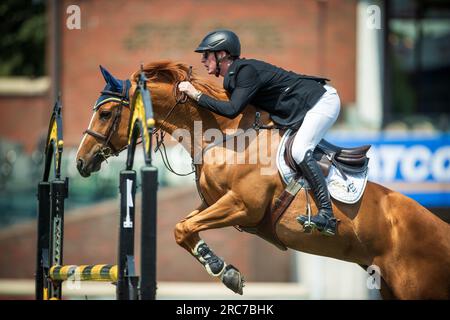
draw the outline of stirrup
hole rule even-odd
[[[311,215],[305,216],[307,215],[301,215],[296,218],[296,219],[303,227],[303,232],[309,234],[314,230],[315,226],[315,224],[311,221],[310,216]]]
[[[311,233],[314,229],[318,230],[322,234],[328,236],[334,236],[336,233],[337,224],[339,220],[333,217],[321,216],[317,215],[311,218],[308,214],[308,216],[304,215],[297,216],[297,220],[303,227],[305,233]],[[317,223],[318,223],[317,219],[326,219],[326,223],[323,227],[319,227]]]
[[[304,229],[303,232],[309,234],[313,232],[314,226],[311,222],[311,206],[309,200],[308,188],[306,186],[304,189],[305,193],[306,203],[306,215],[301,215],[296,218],[298,222],[302,225]]]

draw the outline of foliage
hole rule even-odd
[[[46,6],[44,0],[2,0],[0,3],[0,64],[0,76],[41,76],[45,74],[45,59],[46,21]]]

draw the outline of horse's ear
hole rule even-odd
[[[109,84],[113,87],[119,89],[123,86],[122,85],[121,81],[117,79],[107,70],[102,66],[100,65],[99,64],[100,70],[104,78],[106,83]]]

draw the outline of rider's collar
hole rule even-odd
[[[239,65],[240,63],[238,62],[242,59],[236,59],[229,67],[227,72],[224,77],[223,83],[223,87],[227,90],[231,89],[230,88],[230,83],[234,77],[238,70]]]

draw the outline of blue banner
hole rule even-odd
[[[336,132],[331,132],[326,139],[337,145],[351,147],[366,144],[372,145],[368,155],[370,159],[369,164],[369,180],[379,183],[389,188],[402,193],[414,199],[426,207],[450,207],[450,134],[415,134],[411,133],[399,134],[385,133],[371,134],[352,134]]]

